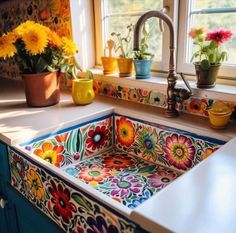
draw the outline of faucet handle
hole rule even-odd
[[[193,95],[192,89],[191,88],[186,78],[183,73],[180,73],[180,75],[185,84],[189,91],[189,94],[192,95]]]

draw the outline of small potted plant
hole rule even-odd
[[[59,78],[59,72],[64,72],[69,73],[72,75],[76,67],[81,70],[79,65],[75,62],[74,55],[77,51],[76,45],[69,39],[65,37],[61,37],[55,32],[51,30],[47,27],[33,21],[26,21],[7,34],[3,34],[0,38],[0,59],[4,59],[13,58],[20,70],[22,78],[24,81],[25,87],[26,101],[29,106],[36,107],[50,106],[58,103],[60,99]]]
[[[149,47],[147,42],[150,36],[150,31],[148,31],[147,25],[145,22],[142,29],[142,35],[143,35],[141,39],[140,48],[139,50],[134,52],[134,62],[136,77],[136,79],[145,79],[150,78],[150,72],[152,63],[152,59],[154,56],[154,55],[148,52]]]
[[[131,23],[130,25],[127,26],[127,32],[126,36],[122,36],[121,33],[112,32],[110,36],[115,37],[115,52],[120,52],[119,58],[117,58],[118,67],[119,71],[119,76],[122,77],[127,77],[132,76],[133,67],[132,48],[132,39],[133,35],[132,35],[134,27]]]
[[[221,29],[213,31],[205,32],[204,28],[192,28],[190,32],[189,31],[189,35],[193,40],[193,42],[197,47],[192,56],[191,62],[194,62],[196,72],[197,80],[197,88],[211,88],[215,86],[216,79],[222,62],[227,60],[227,52],[221,50],[220,45],[225,42],[231,39],[233,33],[229,30]]]
[[[113,58],[113,49],[115,45],[115,42],[111,39],[107,41],[107,46],[104,51],[104,55],[105,56],[101,57],[103,67],[103,71],[104,75],[107,75],[116,73],[117,69],[117,60],[114,56]],[[106,56],[106,51],[107,47],[109,51],[109,56]]]

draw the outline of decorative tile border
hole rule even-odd
[[[58,167],[62,167],[82,160],[99,153],[112,147],[113,143],[113,115],[103,116],[102,119],[94,119],[93,121],[72,127],[72,129],[67,129],[57,132],[51,136],[46,136],[42,139],[38,140],[37,139],[30,143],[26,143],[22,146],[28,151],[34,154]]]
[[[150,162],[148,162],[138,157],[129,155],[124,152],[113,150],[100,154],[100,155],[70,166],[64,169],[65,172],[90,185],[100,192],[110,197],[114,200],[132,209],[135,208],[159,191],[168,185],[181,174],[172,170]]]
[[[119,99],[127,100],[138,103],[145,104],[165,108],[167,105],[167,101],[166,94],[158,91],[142,89],[143,88],[128,87],[122,86],[118,84],[107,82],[102,81],[94,80],[94,89],[96,94],[99,95],[111,97]],[[195,97],[191,97],[190,99],[183,101],[177,98],[177,109],[181,111],[195,115],[203,116],[208,117],[208,110],[213,104],[216,100],[204,98]],[[232,102],[229,102],[225,101],[231,108],[233,113],[232,116],[233,119],[236,119],[236,103]]]
[[[207,157],[225,143],[225,142],[211,138],[197,135],[196,134],[151,123],[124,116],[115,115],[115,144],[117,148],[127,153],[132,154],[153,162],[158,163],[170,168],[175,169],[181,172],[184,172],[190,169]]]
[[[11,185],[21,193],[26,198],[57,224],[66,232],[90,233],[97,232],[122,233],[133,233],[137,226],[129,220],[122,216],[118,213],[108,207],[104,206],[92,197],[58,177],[54,174],[52,175],[47,169],[40,166],[13,149],[9,147],[9,159],[11,178]]]
[[[15,27],[21,23],[27,20],[33,20],[43,24],[49,27],[53,30],[57,32],[61,36],[65,36],[72,39],[72,31],[70,9],[70,0],[54,0],[50,1],[46,0],[26,0],[22,1],[16,0],[12,0],[0,4],[1,17],[0,24],[0,35],[4,32],[10,31]],[[14,59],[10,59],[5,62],[0,62],[0,76],[6,78],[21,79],[18,68],[15,63]]]

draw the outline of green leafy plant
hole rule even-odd
[[[139,50],[134,52],[134,59],[141,60],[145,60],[152,59],[154,56],[154,54],[148,52],[149,47],[148,42],[148,40],[150,37],[151,30],[148,30],[148,24],[146,22],[143,24],[142,31],[142,37],[140,43],[140,48]]]
[[[221,50],[220,45],[224,42],[230,40],[233,34],[230,30],[221,29],[213,31],[207,32],[205,32],[203,28],[199,27],[201,28],[192,28],[190,32],[188,33],[191,38],[193,39],[193,43],[196,47],[196,49],[193,54],[190,62],[194,62],[201,65],[202,69],[207,70],[209,69],[210,65],[215,65],[227,60],[227,52]]]
[[[115,37],[115,52],[120,52],[120,55],[118,55],[122,58],[127,58],[131,57],[132,53],[132,41],[134,26],[135,25],[131,24],[127,26],[127,34],[124,36],[121,35],[121,33],[113,32],[111,34],[112,37]]]

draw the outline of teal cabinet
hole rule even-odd
[[[7,148],[6,144],[0,142],[0,233],[31,233],[35,232],[40,233],[63,233],[62,229],[60,228],[52,221],[45,215],[41,212],[10,185],[10,178],[8,160]]]

